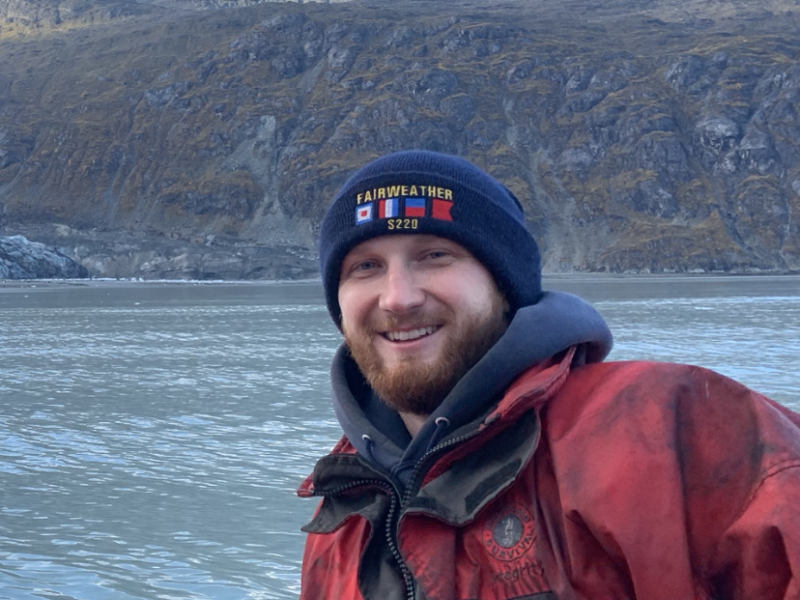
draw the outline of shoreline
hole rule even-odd
[[[52,290],[72,288],[133,287],[184,287],[207,286],[233,286],[254,287],[284,285],[288,286],[301,285],[322,284],[321,277],[301,279],[249,280],[206,280],[119,278],[55,279],[0,279],[0,292],[19,290]],[[574,272],[570,273],[542,273],[543,282],[579,282],[624,280],[667,281],[694,280],[706,279],[718,281],[725,280],[742,280],[749,279],[765,281],[771,279],[781,280],[795,278],[800,279],[800,272],[698,273],[591,273]]]
[[[0,280],[0,292],[5,290],[24,289],[90,288],[113,287],[173,287],[196,286],[257,286],[296,285],[322,283],[320,278],[290,280],[195,280],[144,279],[134,278],[128,279],[90,278],[88,279],[38,279]]]

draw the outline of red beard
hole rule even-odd
[[[410,413],[418,415],[429,415],[435,410],[460,379],[473,367],[504,333],[507,327],[506,304],[498,293],[490,310],[479,316],[472,316],[459,325],[451,311],[443,309],[434,314],[412,316],[414,323],[442,323],[445,331],[449,336],[439,358],[433,363],[421,361],[411,357],[389,368],[373,347],[372,340],[381,331],[396,329],[400,320],[390,314],[381,324],[369,323],[363,332],[343,331],[351,354],[370,386],[387,405],[401,413]],[[403,328],[413,327],[408,317],[403,322]]]

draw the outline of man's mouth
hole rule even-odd
[[[389,331],[381,334],[387,339],[393,342],[404,341],[412,341],[432,334],[438,330],[441,326],[430,326],[426,327],[418,328],[405,331]]]

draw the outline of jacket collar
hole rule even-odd
[[[448,443],[460,441],[458,431],[449,441],[445,440],[437,453],[431,455],[432,464],[419,487],[403,507],[403,514],[419,513],[426,514],[455,526],[460,526],[472,520],[490,502],[514,483],[532,459],[538,445],[540,434],[539,409],[558,392],[568,376],[575,353],[574,346],[556,358],[534,365],[512,385],[494,409],[474,427],[462,427],[464,443],[452,443],[452,450],[446,451]],[[355,449],[344,436],[332,453],[319,461],[312,476],[308,477],[298,491],[299,496],[333,496],[327,503],[305,530],[318,533],[332,532],[355,511],[367,517],[372,514],[374,493],[349,494],[350,491],[381,488],[391,489],[392,483],[380,469],[355,453]]]

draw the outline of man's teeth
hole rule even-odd
[[[392,331],[385,334],[390,341],[404,341],[417,339],[426,335],[432,334],[437,328],[432,326],[430,327],[420,328],[407,331]]]

